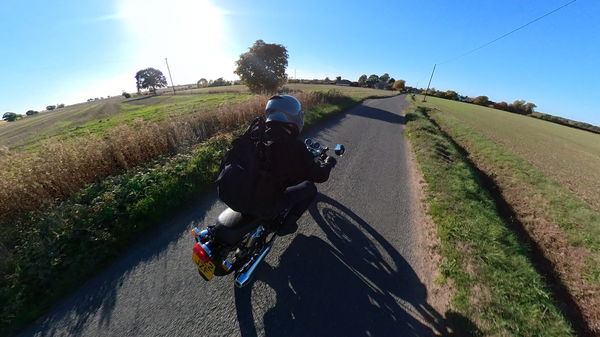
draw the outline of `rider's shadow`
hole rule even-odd
[[[255,276],[274,290],[276,294],[276,305],[265,313],[260,324],[260,318],[253,316],[251,285],[243,289],[236,289],[236,307],[242,336],[257,336],[256,325],[263,325],[265,336],[425,336],[448,333],[444,318],[426,303],[427,291],[412,268],[392,245],[367,223],[347,208],[329,197],[320,194],[315,205],[311,207],[309,212],[326,235],[326,240],[315,236],[297,235],[283,255],[276,269],[264,263]]]

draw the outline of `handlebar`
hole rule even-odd
[[[320,143],[316,142],[309,138],[307,138],[304,142],[308,150],[314,156],[324,160],[327,156],[327,152],[331,149],[328,147],[322,147]],[[345,152],[345,146],[341,144],[337,144],[335,148],[333,149],[335,154],[342,157]]]

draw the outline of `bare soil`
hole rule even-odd
[[[448,280],[442,283],[437,281],[441,278],[439,267],[442,261],[442,257],[440,253],[440,242],[434,222],[427,212],[426,193],[427,185],[418,167],[415,155],[409,141],[407,141],[409,149],[408,154],[409,174],[414,197],[412,201],[412,205],[411,209],[416,213],[412,218],[414,222],[413,226],[419,230],[419,246],[422,250],[421,259],[422,263],[418,267],[416,271],[428,290],[428,296],[427,301],[436,311],[445,315],[450,308],[450,302],[452,294],[452,286]],[[439,331],[440,335],[446,335],[450,333],[449,331]]]

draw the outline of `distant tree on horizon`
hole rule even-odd
[[[454,100],[458,100],[458,96],[459,96],[457,92],[453,90],[447,90],[444,94],[444,98]]]
[[[238,75],[243,83],[254,93],[271,93],[275,91],[286,82],[287,78],[285,71],[288,64],[288,53],[286,47],[280,44],[272,44],[266,43],[262,40],[257,40],[249,49],[246,53],[241,54],[240,57],[236,63],[237,67],[234,73]]]
[[[205,78],[201,78],[201,79],[197,81],[197,87],[200,88],[206,87],[208,85],[208,81]]]
[[[392,85],[392,89],[396,90],[401,91],[405,89],[405,80],[401,80],[401,79],[399,80],[395,80]]]
[[[369,87],[372,88],[379,82],[379,76],[374,74],[371,74],[368,78],[366,82]]]
[[[139,93],[141,89],[148,89],[154,94],[156,94],[156,89],[159,88],[166,87],[167,85],[166,77],[164,75],[160,70],[154,68],[148,67],[150,68],[143,69],[137,72],[135,76],[136,80],[136,86]]]
[[[223,76],[213,81],[210,81],[208,85],[210,87],[214,87],[231,85],[231,82],[224,80]]]
[[[471,100],[471,103],[479,105],[487,106],[489,102],[489,98],[486,96],[477,96]]]
[[[358,82],[361,86],[365,86],[367,82],[367,76],[368,75],[364,74],[359,77]]]
[[[387,83],[389,81],[390,77],[391,76],[387,73],[385,73],[379,77],[379,81],[380,80]]]
[[[338,82],[342,80],[342,77],[340,76],[336,76],[335,81]]]
[[[13,112],[7,112],[3,114],[2,119],[8,122],[11,122],[16,120],[19,115]]]

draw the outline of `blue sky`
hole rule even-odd
[[[67,0],[45,1],[3,0],[0,4],[0,39],[2,46],[0,65],[4,80],[0,84],[0,112],[11,111],[22,113],[29,109],[42,109],[48,104],[81,102],[88,98],[120,94],[122,90],[135,91],[135,71],[150,66],[166,71],[164,58],[168,56],[175,84],[195,83],[201,77],[234,79],[234,61],[257,39],[285,45],[290,55],[288,73],[299,78],[319,78],[341,76],[355,81],[362,74],[388,74],[397,79],[405,79],[408,85],[425,87],[434,63],[442,63],[495,38],[569,1],[566,0],[526,1],[518,0],[494,1],[312,1],[277,2],[273,1],[146,0],[84,1]],[[439,64],[431,87],[441,90],[452,89],[469,96],[486,95],[497,101],[522,99],[536,103],[539,111],[600,125],[600,115],[596,98],[600,89],[598,80],[600,57],[600,2],[593,0],[579,0],[565,8],[481,50],[452,62]]]

